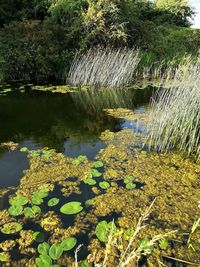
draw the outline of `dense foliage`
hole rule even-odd
[[[41,81],[45,82],[50,81],[64,81],[72,59],[77,50],[85,50],[92,46],[101,45],[107,45],[117,47],[125,46],[132,47],[138,47],[144,54],[143,63],[151,63],[159,60],[163,60],[165,53],[165,58],[171,60],[175,55],[181,57],[187,53],[197,54],[199,48],[200,32],[189,28],[189,21],[193,14],[193,10],[188,4],[186,0],[157,0],[154,2],[146,0],[59,0],[2,0],[0,4],[0,9],[1,13],[0,20],[0,80],[10,80]]]

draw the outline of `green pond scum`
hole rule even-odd
[[[105,262],[107,267],[122,266],[150,266],[200,266],[200,209],[198,205],[200,198],[200,165],[176,152],[172,152],[164,154],[146,151],[144,146],[145,136],[127,129],[115,133],[107,130],[100,135],[101,141],[105,143],[106,147],[100,150],[93,162],[84,155],[80,155],[76,158],[68,157],[51,149],[30,150],[25,147],[19,149],[11,142],[7,145],[7,149],[14,148],[27,155],[29,159],[29,168],[25,171],[18,187],[2,189],[0,193],[1,198],[0,225],[0,258],[1,266],[56,267],[60,266],[83,267],[102,266]],[[147,119],[143,114],[134,114],[130,111],[122,109],[104,111],[111,116],[123,117],[132,116],[132,120],[137,120],[141,123],[145,123]],[[123,265],[125,255],[129,255],[129,265]]]

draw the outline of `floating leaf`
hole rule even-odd
[[[22,225],[20,223],[16,222],[9,222],[11,223],[7,223],[2,226],[1,231],[2,233],[7,234],[13,234],[18,232],[21,231],[22,227]]]
[[[30,207],[25,208],[24,210],[24,214],[26,218],[35,218],[41,211],[40,207],[36,206],[32,206],[32,208]]]
[[[47,255],[41,255],[37,258],[36,259],[36,265],[39,267],[51,267],[52,263],[52,259]]]
[[[125,240],[130,240],[130,239],[133,235],[135,231],[133,228],[129,228],[124,232],[123,236]]]
[[[149,239],[145,237],[146,238],[141,239],[139,243],[139,247],[140,247],[142,251],[143,249],[143,254],[146,255],[151,254],[151,251],[152,253],[154,247],[152,243]]]
[[[162,250],[166,250],[169,246],[169,243],[167,239],[165,238],[163,238],[159,240],[159,246]]]
[[[95,231],[95,233],[97,237],[100,241],[105,242],[107,241],[108,237],[112,230],[112,233],[115,233],[116,231],[116,227],[114,223],[115,222],[111,222],[107,223],[106,221],[101,221],[101,222],[97,224]]]
[[[20,150],[20,152],[27,152],[28,150],[28,148],[26,147],[22,147]]]
[[[125,178],[123,179],[132,181],[136,178],[135,177],[130,175],[127,175],[123,177]]]
[[[83,207],[82,207],[80,202],[69,202],[65,204],[60,208],[60,212],[64,214],[70,214],[68,215],[76,214],[83,210]]]
[[[57,260],[61,257],[63,252],[63,248],[62,248],[61,244],[54,244],[50,247],[49,251],[49,255],[53,260]]]
[[[68,251],[74,248],[77,242],[77,239],[73,237],[70,237],[62,241],[61,245],[63,249],[63,251]]]
[[[43,242],[43,243],[38,245],[38,252],[43,255],[47,255],[49,252],[50,246],[47,242]]]
[[[99,177],[103,174],[98,171],[99,170],[94,169],[90,169],[90,173],[91,173],[93,177]]]
[[[90,206],[93,205],[93,199],[88,199],[85,203],[86,206]]]
[[[84,179],[84,183],[90,185],[95,185],[96,183],[96,181],[94,179],[90,178],[85,180]]]
[[[48,206],[51,207],[56,206],[59,202],[60,200],[57,198],[51,198],[48,202]]]
[[[23,212],[23,207],[21,206],[11,206],[8,210],[8,211],[11,216],[18,216],[22,214]]]
[[[41,205],[43,203],[43,199],[41,198],[35,197],[37,196],[32,196],[32,204],[37,205]]]
[[[51,151],[43,151],[42,153],[42,157],[45,158],[49,158],[51,155],[52,154]]]
[[[100,182],[99,184],[100,188],[104,189],[108,189],[110,186],[110,184],[109,183],[104,181],[105,182]]]
[[[45,238],[45,236],[43,232],[42,232],[37,231],[33,233],[33,239],[37,241],[36,242],[40,243],[43,242],[44,242]]]
[[[97,168],[103,167],[103,165],[104,165],[102,161],[95,161],[93,164],[94,167]]]
[[[8,262],[9,260],[9,254],[5,252],[1,252],[0,255],[0,262]]]
[[[143,155],[147,155],[147,151],[142,150],[141,153]]]
[[[136,188],[136,184],[132,183],[128,183],[127,185],[126,183],[126,189],[130,189],[129,190]]]
[[[73,160],[72,163],[72,164],[77,165],[78,165],[88,160],[87,157],[88,156],[81,155],[80,156]]]
[[[32,198],[32,203],[35,205],[39,205],[43,203],[43,198],[47,197],[48,196],[48,192],[38,191],[34,192],[33,191]]]
[[[20,195],[18,195],[14,197],[9,199],[9,203],[12,205],[19,206],[23,206],[27,204],[28,203],[28,199],[24,196]]]

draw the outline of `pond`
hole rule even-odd
[[[199,263],[199,231],[190,231],[199,214],[198,210],[200,166],[194,162],[175,151],[164,154],[149,152],[145,143],[145,133],[150,100],[155,88],[137,89],[93,89],[57,91],[57,87],[48,90],[41,86],[3,86],[0,92],[0,118],[1,122],[0,133],[0,208],[0,230],[0,261],[11,262],[17,266],[73,266],[90,267],[105,260],[105,246],[111,233],[111,239],[106,267],[120,266],[119,260],[124,261],[124,253],[132,253],[126,249],[134,232],[138,232],[131,246],[135,247],[138,254],[133,256],[130,266],[136,266],[136,259],[140,259],[139,266],[158,266],[159,258],[168,266],[187,266],[186,262]],[[143,228],[143,224],[147,221],[150,226]],[[178,265],[175,257],[179,258]]]

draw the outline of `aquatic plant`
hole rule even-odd
[[[5,234],[13,234],[18,232],[21,231],[22,227],[22,225],[20,223],[16,222],[12,222],[4,224],[1,228],[1,232]]]
[[[5,252],[0,252],[0,262],[5,262],[9,261],[9,254]]]
[[[33,207],[26,207],[24,210],[24,216],[27,218],[35,218],[40,212],[41,214],[41,211],[40,207],[36,206],[31,206]]]
[[[61,242],[61,244],[63,251],[68,251],[72,249],[76,246],[77,242],[77,239],[74,237],[70,237],[66,239]]]
[[[103,174],[101,173],[96,169],[90,169],[89,173],[94,177],[99,177]]]
[[[104,221],[99,222],[96,227],[95,232],[95,233],[97,237],[100,241],[105,242],[108,240],[108,236],[111,231],[113,235],[114,234],[116,230],[116,228],[115,223],[111,221],[112,222],[106,223],[108,222],[104,220]]]
[[[199,88],[200,78],[200,66],[197,62],[195,65],[188,66],[184,71],[177,69],[175,75],[174,75],[170,84],[170,88],[158,90],[158,93],[153,98],[151,103],[152,109],[149,116],[150,118],[147,127],[147,134],[148,132],[147,142],[150,147],[154,147],[157,151],[166,152],[172,149],[176,149],[185,152],[189,155],[195,155],[197,159],[200,159],[200,92]]]
[[[32,204],[37,205],[39,205],[43,203],[43,198],[47,197],[48,196],[48,192],[44,192],[39,190],[40,191],[37,191],[33,192],[32,197]]]
[[[49,207],[51,207],[56,206],[59,202],[60,200],[58,198],[54,197],[55,198],[51,198],[48,202],[49,203],[47,203]]]
[[[22,214],[23,212],[23,207],[21,206],[17,206],[13,205],[9,207],[11,208],[8,209],[9,214],[12,216],[18,216]]]
[[[12,205],[19,206],[23,206],[27,204],[28,202],[28,201],[27,197],[20,195],[18,195],[9,199],[9,203]]]
[[[61,213],[71,215],[76,214],[83,210],[83,208],[80,202],[69,202],[65,204],[60,208],[60,211]]]
[[[95,185],[97,183],[96,180],[92,179],[93,178],[89,178],[85,180],[84,179],[84,183],[90,185]]]
[[[99,183],[100,188],[104,189],[108,189],[110,186],[110,184],[108,182],[104,181]]]
[[[126,189],[132,189],[136,188],[136,184],[134,183],[127,183],[126,185]]]
[[[93,162],[93,166],[96,168],[104,167],[102,166],[104,165],[102,161],[98,160],[100,161],[97,161]]]
[[[129,84],[133,76],[133,74],[139,62],[139,56],[138,51],[134,50],[130,50],[125,48],[116,50],[114,49],[97,48],[95,49],[91,49],[84,55],[76,55],[72,64],[67,78],[67,82],[73,85],[84,85],[108,87],[118,87],[123,86]]]

